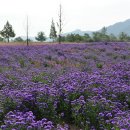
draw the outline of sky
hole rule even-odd
[[[62,7],[63,27],[63,33],[74,31],[74,30],[79,29],[85,31],[95,31],[101,29],[102,27],[111,25],[117,22],[124,21],[130,18],[130,0],[0,0],[1,7],[0,8],[0,30],[2,30],[7,20],[8,20],[11,25],[12,25],[14,30],[16,34],[16,36],[25,36],[26,34],[26,19],[28,15],[29,23],[29,35],[32,36],[36,36],[38,32],[42,31],[45,32],[46,36],[48,36],[50,31],[51,21],[53,17],[55,23],[57,23],[58,19],[59,6],[61,3]]]

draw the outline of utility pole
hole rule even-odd
[[[27,35],[27,39],[26,40],[27,46],[29,46],[28,33],[28,15],[27,17],[27,33],[26,31]]]
[[[59,44],[61,44],[61,36],[62,26],[61,28],[62,23],[61,12],[61,5],[60,3],[60,8],[59,21]]]
[[[57,23],[59,30],[59,44],[61,44],[61,35],[63,27],[61,26],[63,25],[62,18],[62,7],[60,3],[59,17],[59,23]]]

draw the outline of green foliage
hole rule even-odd
[[[33,40],[29,38],[28,41],[29,42],[33,42]]]
[[[6,72],[6,71],[10,70],[10,67],[0,66],[0,73]]]
[[[19,59],[19,63],[21,68],[24,68],[25,67],[25,63],[24,59],[20,58],[22,59]]]
[[[93,40],[90,36],[89,34],[85,33],[83,37],[83,41],[86,42],[92,42]]]
[[[85,33],[84,36],[77,34],[69,34],[63,37],[64,39],[61,41],[66,42],[106,42],[106,46],[107,44],[107,42],[129,42],[130,40],[130,36],[129,36],[125,33],[124,32],[120,33],[121,34],[117,37],[113,34],[107,34],[107,30],[104,26],[101,30],[102,31],[93,32],[91,37],[89,34]]]
[[[124,41],[128,41],[128,35],[126,33],[122,32],[119,34],[119,41],[124,42]]]
[[[60,118],[66,122],[68,123],[72,123],[72,119],[73,121],[72,117],[72,113],[71,108],[72,110],[71,102],[67,102],[66,103],[65,98],[66,97],[63,96],[59,97],[59,102],[58,100],[56,111],[59,116],[62,112],[64,112],[64,116],[62,117],[58,117]]]
[[[81,36],[78,34],[68,34],[65,38],[66,41],[69,42],[79,42],[83,41],[83,36]]]
[[[44,32],[39,32],[37,35],[37,37],[35,37],[36,40],[42,42],[46,40],[46,38]]]
[[[117,41],[117,37],[113,34],[111,34],[109,35],[110,41],[116,42]]]
[[[93,39],[95,42],[99,42],[100,41],[105,42],[110,41],[110,38],[108,34],[107,36],[107,29],[104,27],[103,27],[100,32],[94,32],[93,35]]]
[[[0,42],[4,41],[4,40],[1,36],[0,38]]]
[[[63,42],[67,42],[66,39],[66,37],[64,36],[60,36],[60,41]],[[59,41],[59,36],[57,39],[58,43]]]
[[[96,64],[97,68],[101,68],[100,69],[104,66],[102,65],[104,64],[98,63]]]
[[[38,102],[42,104],[41,105],[40,107],[38,106],[39,107],[39,111],[43,117],[44,117],[55,122],[57,121],[56,116],[55,109],[53,105],[54,103],[54,97],[52,97],[46,94],[42,95],[39,95],[41,96],[37,97]]]
[[[13,40],[16,42],[24,42],[24,41],[21,37],[17,37]]]
[[[81,37],[79,34],[75,34],[75,42],[78,42],[83,41],[82,35]]]
[[[40,82],[46,84],[48,84],[50,82],[51,78],[49,75],[50,74],[44,73],[40,73],[40,74],[32,77],[32,81],[36,83]]]
[[[107,34],[107,30],[104,26],[101,30],[102,31],[97,32],[93,32],[91,37],[89,34],[85,33],[84,36],[77,34],[69,34],[65,36],[62,36],[61,39],[62,42],[106,42],[106,46],[107,44],[107,42],[119,42],[117,41],[122,42],[126,42],[130,41],[130,36],[129,36],[123,32],[117,37],[113,34]]]
[[[54,43],[54,41],[55,41],[57,37],[57,33],[55,28],[55,24],[53,20],[52,18],[52,20],[50,32],[50,36],[49,34],[51,40],[52,38]]]
[[[130,94],[127,98],[127,101],[126,99],[129,109],[130,107]]]
[[[12,28],[12,24],[11,26],[10,24],[7,20],[7,22],[3,29],[0,33],[2,37],[8,40],[9,43],[10,36],[11,37],[15,37],[15,34]]]
[[[105,27],[104,26],[101,30],[101,34],[106,35],[107,33],[107,28]]]
[[[116,60],[118,57],[119,56],[115,54],[111,56],[114,57],[112,58]]]
[[[66,41],[71,42],[75,42],[75,38],[74,34],[68,34],[66,37]]]
[[[4,114],[9,113],[7,112],[12,111],[16,109],[17,104],[12,98],[6,97],[4,100],[2,105]]]
[[[93,39],[95,42],[99,42],[101,40],[100,36],[101,38],[101,33],[99,32],[93,32]]]
[[[4,114],[1,110],[0,112],[0,126],[2,123],[4,118]],[[1,130],[1,129],[0,128],[0,130]]]
[[[124,55],[121,55],[121,58],[124,60],[126,60],[128,56]]]
[[[46,59],[50,61],[52,60],[52,56],[50,55],[46,55],[45,58]]]

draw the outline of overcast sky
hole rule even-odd
[[[26,17],[28,14],[29,20],[29,32],[30,36],[35,36],[40,31],[44,31],[47,36],[48,36],[50,29],[51,19],[53,18],[56,23],[58,19],[58,14],[59,6],[60,2],[62,5],[64,24],[63,32],[70,32],[76,29],[87,30],[93,30],[91,31],[97,30],[103,27],[103,26],[107,26],[115,23],[119,21],[123,21],[130,18],[130,0],[0,0],[0,30],[2,29],[7,20],[11,23],[14,29],[14,30],[17,35],[16,36],[22,35],[22,36],[26,34]]]

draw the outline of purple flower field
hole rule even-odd
[[[130,130],[130,43],[92,43],[90,44],[63,44],[31,46],[28,47],[24,46],[1,46],[0,49],[0,130],[81,130]]]

